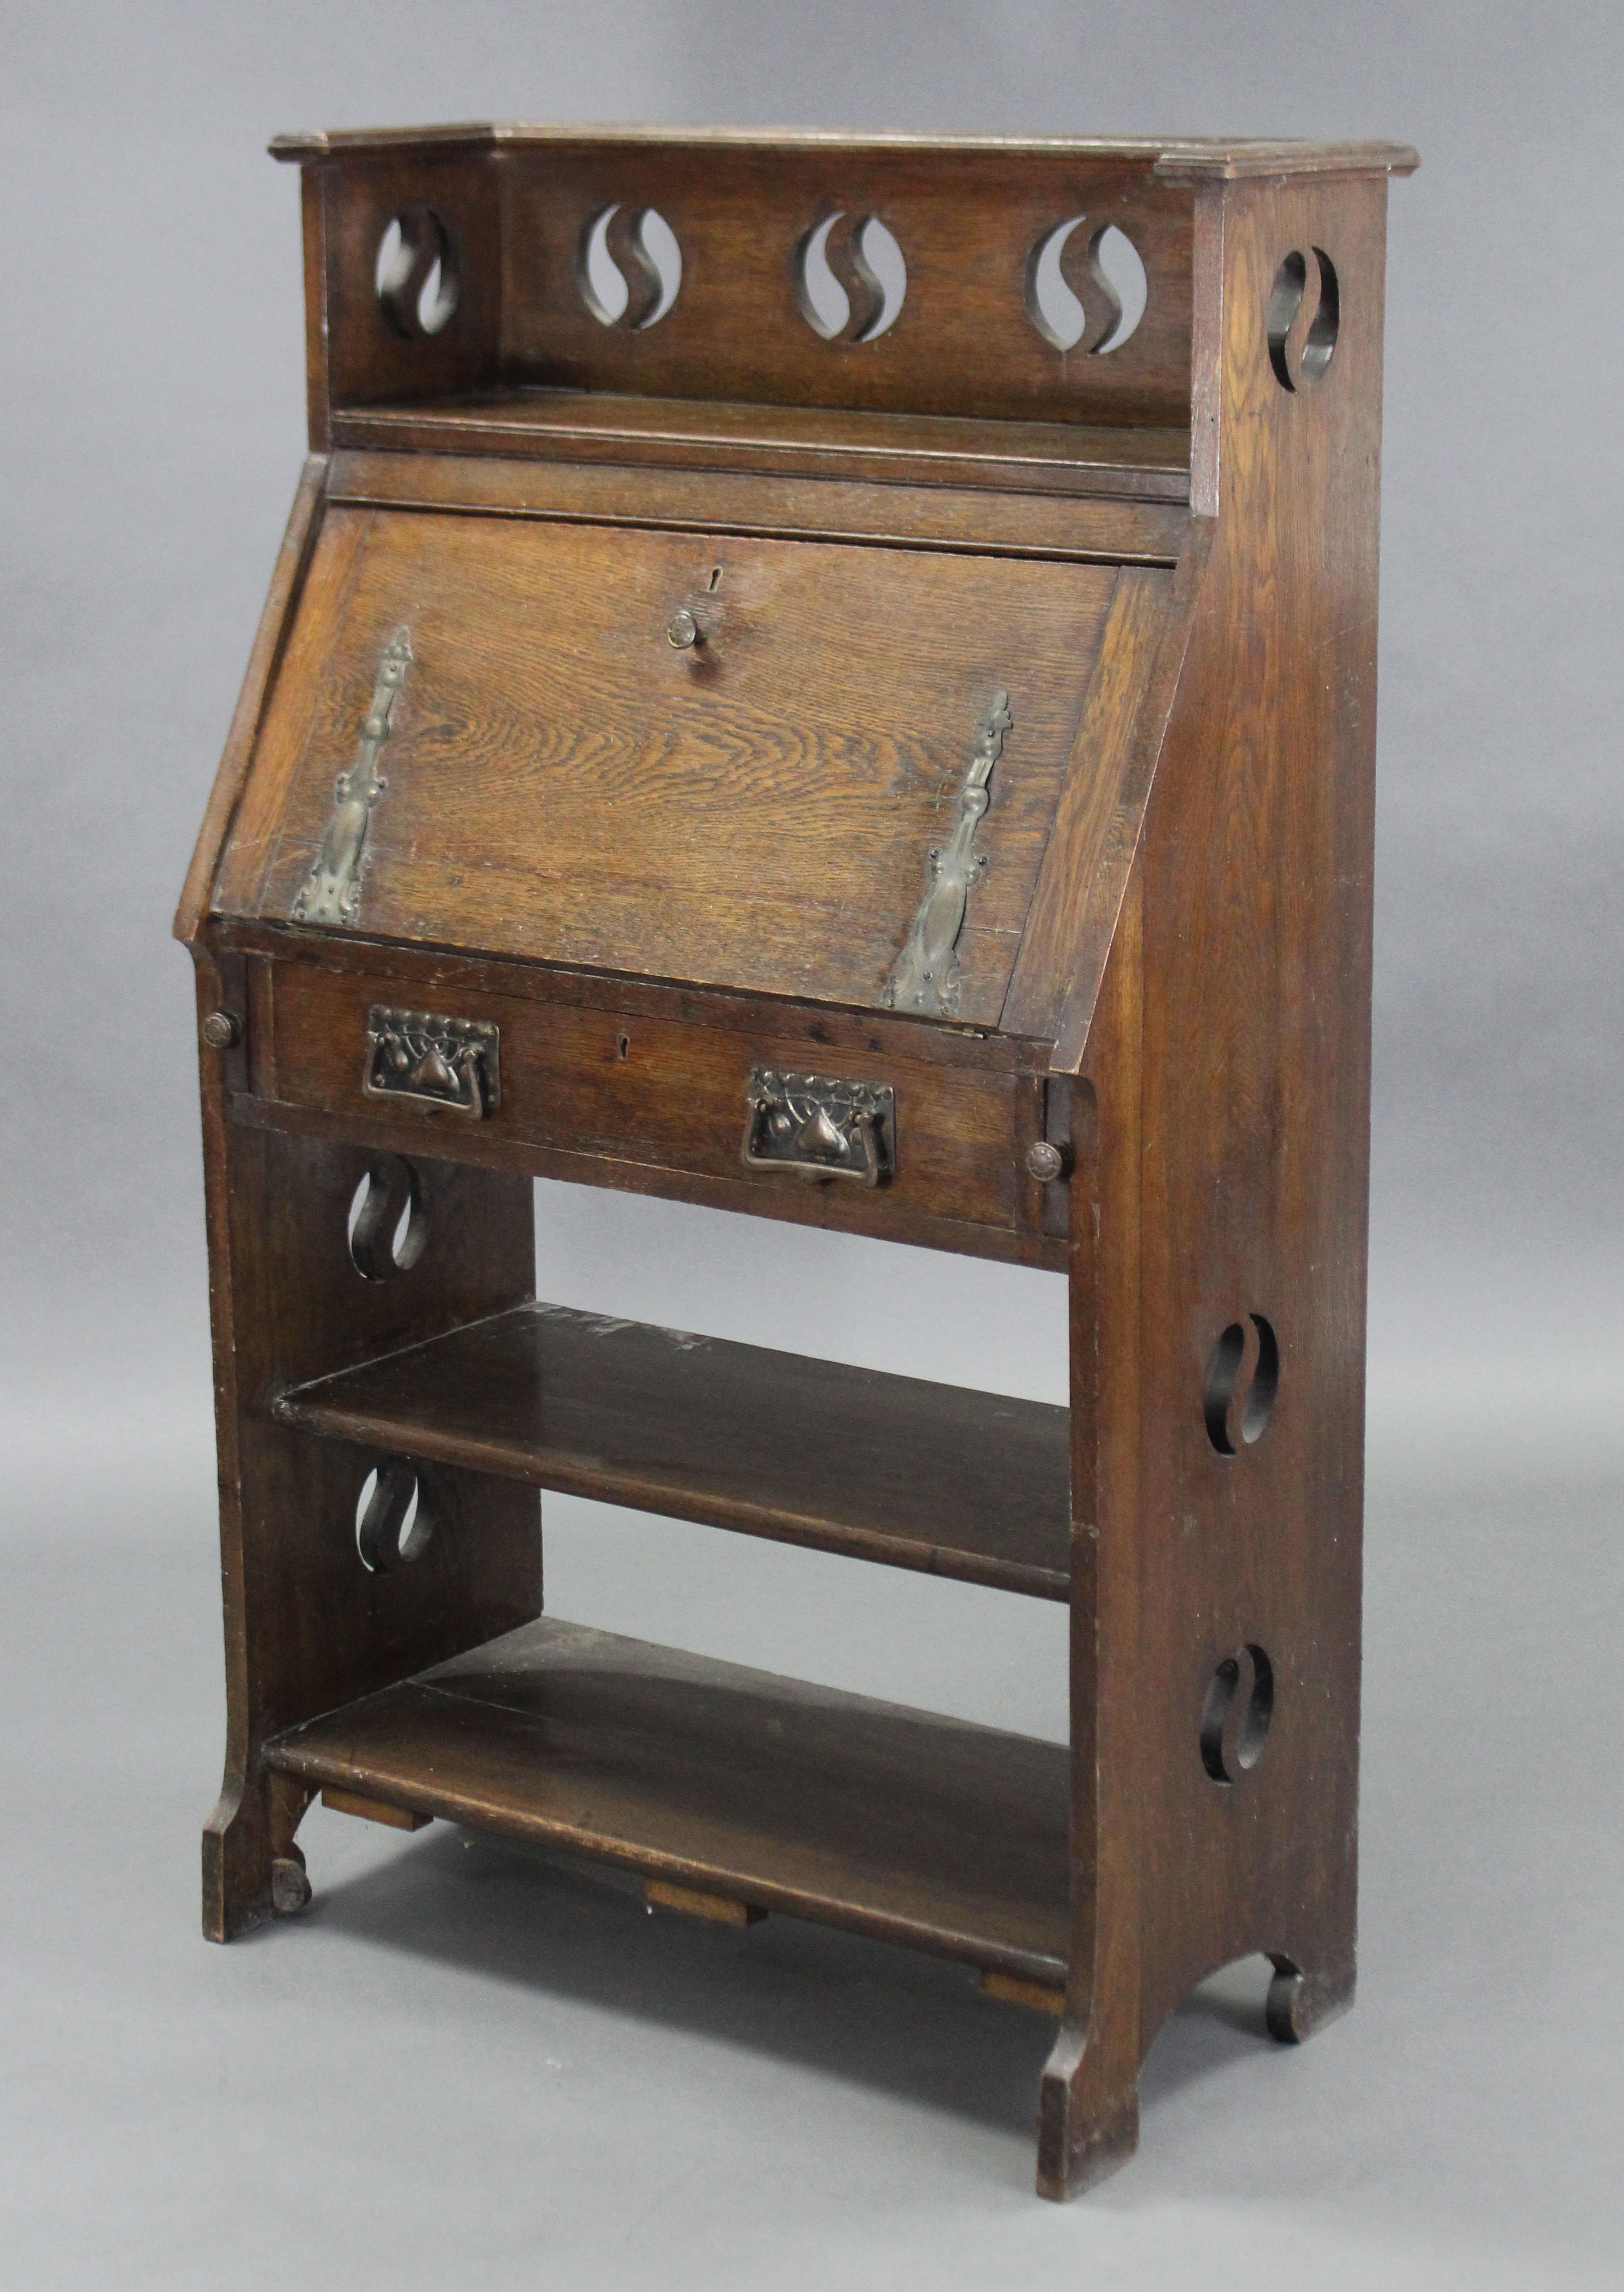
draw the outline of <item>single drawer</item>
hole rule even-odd
[[[683,1173],[759,1191],[764,1212],[784,1190],[819,1183],[834,1195],[867,1195],[870,1229],[882,1202],[894,1203],[901,1222],[922,1216],[1012,1229],[1018,1222],[1033,1082],[1014,1072],[898,1054],[887,1029],[863,1022],[828,1047],[764,1011],[760,1029],[461,990],[426,993],[420,983],[279,961],[260,1009],[271,1037],[255,1060],[259,1089],[283,1104],[380,1124],[399,1137],[400,1151],[479,1159],[477,1139],[536,1149],[538,1164],[560,1156]]]

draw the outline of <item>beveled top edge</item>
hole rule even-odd
[[[1304,174],[1410,174],[1420,165],[1418,154],[1407,144],[1380,141],[1317,141],[1311,139],[941,136],[913,133],[848,134],[834,130],[562,124],[469,123],[421,127],[342,130],[277,135],[267,148],[279,160],[301,160],[416,149],[610,144],[706,149],[726,146],[767,150],[836,148],[858,157],[896,151],[1070,156],[1084,160],[1142,162],[1168,180],[1221,180]]]

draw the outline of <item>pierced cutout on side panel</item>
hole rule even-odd
[[[450,234],[440,215],[421,203],[403,209],[389,221],[378,246],[374,282],[382,315],[394,332],[410,342],[438,335],[454,317],[460,297],[460,275]]]
[[[1310,261],[1295,249],[1282,260],[1276,275],[1266,311],[1265,327],[1270,357],[1277,380],[1288,392],[1313,385],[1323,376],[1331,363],[1339,329],[1340,309],[1338,276],[1329,254],[1316,246],[1311,250],[1317,276],[1317,291],[1310,295]]]
[[[1144,313],[1148,291],[1143,262],[1133,242],[1119,225],[1079,214],[1049,230],[1030,249],[1026,268],[1025,301],[1032,323],[1052,345],[1064,353],[1076,349],[1105,356],[1121,348],[1135,332]]]
[[[578,289],[589,311],[603,326],[639,331],[656,325],[671,308],[680,289],[683,267],[680,246],[667,222],[654,209],[618,203],[596,214],[584,229],[577,249],[576,273]]]
[[[1200,1739],[1202,1762],[1210,1779],[1221,1784],[1232,1785],[1261,1759],[1271,1724],[1274,1700],[1273,1669],[1267,1653],[1257,1643],[1247,1643],[1216,1666],[1203,1706]]]
[[[872,342],[888,331],[900,315],[907,292],[907,267],[900,244],[886,225],[873,214],[839,210],[821,219],[798,241],[792,258],[792,273],[797,305],[809,326],[827,342]]]
[[[1240,1447],[1255,1444],[1265,1429],[1277,1396],[1280,1375],[1280,1348],[1271,1324],[1261,1314],[1251,1314],[1224,1328],[1209,1357],[1203,1392],[1203,1412],[1211,1445],[1222,1455],[1235,1456]]]
[[[370,1572],[386,1573],[421,1558],[434,1533],[436,1521],[416,1471],[404,1460],[392,1458],[366,1475],[356,1505],[356,1543],[360,1560]]]
[[[355,1189],[348,1215],[348,1243],[352,1263],[366,1280],[384,1281],[409,1271],[420,1260],[429,1237],[429,1216],[419,1179],[412,1165],[398,1156],[383,1156],[375,1162]]]

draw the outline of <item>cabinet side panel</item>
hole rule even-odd
[[[327,466],[325,456],[311,456],[303,472],[254,643],[248,666],[174,918],[174,935],[186,942],[194,939],[208,909],[216,868],[230,831],[247,777],[262,724],[322,525],[323,496]]]
[[[1143,1736],[1148,1794],[1162,1812],[1145,1835],[1145,2037],[1200,1974],[1240,1954],[1265,1949],[1322,1986],[1351,1989],[1354,1929],[1378,530],[1386,183],[1307,182],[1204,191],[1215,209],[1197,239],[1223,268],[1216,359],[1223,379],[1216,534],[1176,715],[1159,771],[1147,827],[1143,1123]],[[1330,362],[1314,377],[1316,327],[1323,348],[1332,270],[1338,304]],[[1307,281],[1287,331],[1296,263]],[[1270,312],[1287,338],[1271,357]]]
[[[530,1189],[526,1180],[424,1161],[414,1165],[428,1232],[421,1259],[396,1279],[363,1279],[345,1239],[352,1196],[377,1158],[354,1147],[244,1129],[224,1119],[232,1069],[249,1063],[241,966],[198,948],[199,1015],[224,1007],[238,1021],[238,1041],[224,1052],[203,1049],[203,1111],[219,1462],[228,1739],[222,1800],[205,1834],[205,1929],[219,1940],[255,1922],[271,1906],[274,1793],[259,1755],[269,1735],[529,1620],[540,1608],[539,1508],[534,1493],[453,1473],[420,1475],[421,1495],[438,1521],[419,1559],[375,1573],[363,1562],[357,1543],[357,1498],[378,1456],[293,1432],[273,1422],[271,1404],[287,1384],[428,1336],[533,1294],[534,1253]]]

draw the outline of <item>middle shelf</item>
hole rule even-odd
[[[531,1303],[287,1392],[274,1405],[279,1421],[326,1436],[654,1513],[1064,1602],[1071,1595],[1069,1416],[1064,1408]]]

